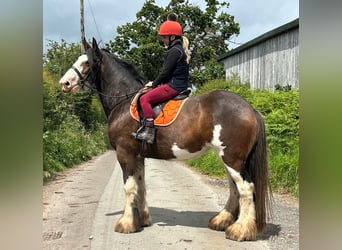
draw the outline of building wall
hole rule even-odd
[[[299,49],[299,44],[298,40],[299,32],[299,28],[298,28],[288,30],[273,37],[230,56],[222,60],[226,71],[226,78],[236,75],[240,76],[241,82],[248,82],[251,88],[266,89],[274,89],[274,85],[279,84],[283,86],[290,85],[294,88],[299,88],[299,71],[298,67]]]

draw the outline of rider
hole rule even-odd
[[[162,70],[156,79],[147,83],[144,87],[153,88],[140,97],[140,101],[143,114],[145,118],[145,126],[142,132],[137,133],[136,138],[142,140],[146,140],[148,143],[153,144],[155,136],[154,117],[152,105],[165,101],[172,98],[188,88],[189,65],[190,55],[188,47],[188,39],[182,35],[182,27],[177,21],[177,16],[174,14],[169,14],[168,20],[162,23],[158,33],[167,49]]]

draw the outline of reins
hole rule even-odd
[[[127,99],[131,97],[137,93],[138,93],[139,90],[137,90],[127,94],[127,93],[123,95],[107,95],[87,84],[86,83],[87,80],[89,76],[90,72],[90,70],[84,78],[82,75],[76,67],[72,66],[71,68],[75,71],[79,78],[78,84],[83,88],[84,86],[100,95],[104,97],[115,98],[119,98],[126,97]]]

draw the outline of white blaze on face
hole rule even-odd
[[[71,68],[63,75],[59,82],[62,86],[62,90],[65,92],[75,92],[79,87],[78,83],[80,79],[76,72]],[[87,55],[81,55],[78,59],[73,65],[84,77],[86,72],[87,68],[87,65],[88,59]]]

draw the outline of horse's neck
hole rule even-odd
[[[120,106],[124,104],[125,103],[129,102],[129,98],[128,93],[121,93],[120,91],[116,91],[116,90],[115,86],[103,86],[108,82],[102,82],[101,93],[100,91],[99,97],[101,101],[104,111],[107,117],[108,118],[111,113]]]
[[[116,109],[125,103],[129,102],[132,96],[136,92],[142,87],[141,83],[140,83],[126,72],[124,69],[119,68],[115,68],[115,63],[111,65],[110,63],[111,67],[105,68],[101,74],[101,82],[97,84],[99,84],[98,89],[103,94],[99,94],[105,114],[106,114],[108,118],[110,114]]]
[[[119,104],[121,106],[125,102],[129,102],[129,100],[135,92],[137,92],[143,85],[126,69],[121,64],[121,63],[112,58],[109,54],[104,53],[102,60],[101,75],[101,79],[97,87],[101,91],[100,97],[102,105],[107,117],[118,108]]]

